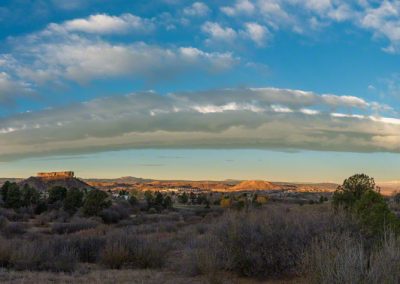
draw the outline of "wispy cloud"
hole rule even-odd
[[[26,83],[19,81],[18,80],[11,77],[8,73],[4,72],[0,72],[0,103],[4,103],[11,102],[16,99],[22,96],[26,96],[30,94],[33,94],[33,90],[32,90],[30,85]]]
[[[188,16],[203,17],[208,15],[211,11],[210,9],[205,3],[201,2],[196,2],[191,5],[191,6],[184,8],[183,13],[184,15]]]
[[[138,93],[125,96],[98,99],[67,107],[22,114],[0,120],[0,160],[39,155],[57,155],[86,153],[120,149],[143,148],[231,148],[301,149],[366,152],[383,151],[400,152],[400,119],[393,117],[379,116],[374,112],[375,104],[356,97],[330,95],[323,95],[297,90],[269,88],[259,89],[226,89],[200,92],[180,93],[172,93],[166,96],[153,93]]]
[[[45,30],[23,37],[15,38],[11,40],[13,47],[12,52],[0,57],[0,68],[11,74],[20,81],[34,83],[40,85],[52,83],[76,82],[83,83],[97,79],[106,79],[124,76],[131,76],[135,79],[146,81],[159,80],[159,78],[171,78],[178,74],[194,72],[211,72],[222,71],[230,68],[238,61],[231,52],[207,52],[191,46],[173,46],[165,47],[155,44],[147,44],[141,41],[126,43],[113,42],[101,37],[80,34],[75,32],[104,33],[122,31],[129,28],[129,24],[124,21],[120,22],[121,18],[110,17],[103,15],[98,15],[85,20],[73,20],[60,25],[50,25]],[[98,19],[103,19],[107,18],[104,24],[97,24]],[[130,19],[133,15],[121,17]]]
[[[155,26],[152,20],[139,17],[135,15],[127,13],[119,16],[112,16],[105,14],[95,14],[85,18],[80,18],[67,21],[61,24],[51,24],[44,32],[50,33],[54,32],[58,33],[63,32],[80,32],[96,34],[112,34],[125,33],[134,31],[141,32],[148,32],[154,29]]]

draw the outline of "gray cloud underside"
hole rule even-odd
[[[400,119],[377,116],[377,104],[365,101],[359,98],[346,96],[320,95],[310,92],[269,88],[262,89],[228,89],[194,93],[176,93],[163,96],[152,92],[131,94],[126,96],[117,96],[95,100],[66,107],[22,114],[0,120],[0,160],[4,161],[33,156],[79,154],[114,150],[140,148],[216,148],[298,149],[365,152],[387,151],[392,152],[400,152]]]

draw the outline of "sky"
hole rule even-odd
[[[399,180],[400,156],[400,1],[383,0],[272,0],[196,1],[174,0],[135,1],[121,0],[1,0],[0,5],[0,177],[27,177],[41,171],[74,170],[79,177],[111,177],[130,176],[165,179],[256,179],[309,182],[326,181],[338,182],[355,173],[365,172],[379,181]]]

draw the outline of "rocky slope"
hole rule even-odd
[[[248,181],[244,181],[230,188],[229,190],[234,191],[257,190],[272,190],[280,188],[271,183],[266,181],[256,180],[250,180]]]
[[[79,179],[75,178],[50,178],[52,179],[37,177],[28,177],[30,178],[24,180],[20,182],[19,183],[20,186],[24,186],[26,184],[40,191],[44,191],[49,189],[55,186],[60,186],[64,187],[68,189],[74,188],[83,189],[93,189],[93,187],[84,182]]]

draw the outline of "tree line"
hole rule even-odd
[[[68,189],[60,186],[51,187],[47,192],[40,192],[36,189],[26,184],[21,187],[15,182],[6,181],[0,189],[0,205],[6,208],[17,210],[21,208],[28,208],[32,210],[34,214],[40,214],[48,210],[59,209],[63,209],[72,215],[81,209],[84,214],[88,216],[98,215],[102,210],[111,206],[111,201],[107,193],[96,189],[87,190],[87,189],[82,190],[77,188]]]

